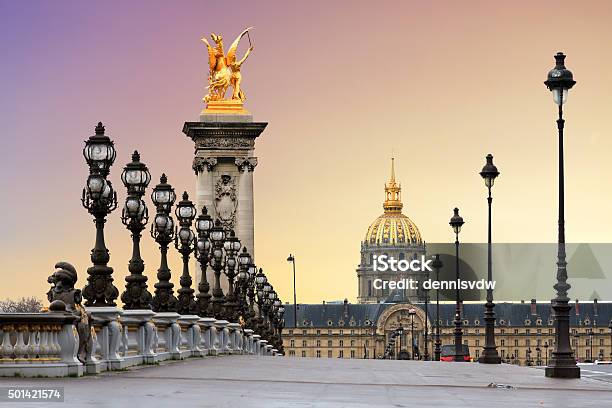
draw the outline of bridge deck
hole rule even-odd
[[[65,387],[65,406],[149,407],[166,406],[181,408],[194,406],[203,407],[328,407],[475,407],[564,407],[612,406],[612,377],[600,370],[599,377],[589,377],[578,380],[546,379],[540,369],[505,365],[493,366],[474,364],[398,361],[233,356],[229,357],[211,357],[137,368],[124,372],[110,372],[94,377],[55,379],[0,379],[0,387],[48,385]],[[491,382],[511,386],[515,388],[487,387]],[[31,405],[19,403],[20,408]]]

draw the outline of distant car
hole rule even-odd
[[[440,361],[454,361],[455,349],[455,345],[443,345],[441,348],[441,354]],[[464,344],[462,349],[464,358],[464,361],[468,362],[472,361],[470,354],[468,345]]]

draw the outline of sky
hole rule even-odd
[[[191,169],[194,145],[181,131],[184,122],[198,119],[208,71],[206,50],[199,38],[213,32],[232,38],[250,25],[254,51],[242,68],[246,105],[256,120],[270,123],[256,144],[255,197],[255,249],[259,266],[263,267],[282,300],[292,300],[291,266],[285,261],[290,252],[296,256],[298,303],[356,298],[360,242],[372,221],[382,213],[383,187],[389,176],[391,155],[396,156],[396,176],[403,189],[404,213],[416,223],[427,242],[448,242],[454,238],[448,222],[456,205],[466,220],[460,236],[465,243],[486,241],[486,191],[479,174],[486,154],[492,152],[501,174],[494,187],[494,241],[499,242],[555,242],[557,218],[557,160],[556,107],[543,83],[558,51],[568,54],[566,64],[577,82],[566,105],[566,207],[568,242],[609,242],[612,220],[609,214],[612,139],[609,134],[612,52],[612,2],[526,1],[502,2],[478,1],[248,1],[218,2],[196,1],[0,1],[0,134],[3,150],[0,249],[0,297],[44,296],[55,261],[73,262],[79,273],[79,286],[83,287],[95,234],[92,219],[79,201],[88,173],[81,149],[98,121],[103,122],[119,153],[110,175],[122,203],[125,197],[119,174],[135,148],[151,171],[154,183],[164,171],[177,192],[195,192],[195,177]],[[117,210],[107,219],[106,234],[116,285],[123,292],[132,243]],[[141,245],[151,288],[159,262],[159,250],[147,234]],[[170,261],[176,288],[180,271],[180,255],[172,249]],[[551,258],[551,286],[556,268]]]

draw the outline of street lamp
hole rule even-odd
[[[106,216],[112,212],[117,206],[117,197],[110,181],[106,179],[116,156],[113,141],[104,134],[105,128],[100,121],[95,129],[95,135],[91,136],[85,143],[83,154],[89,167],[89,175],[86,186],[83,190],[81,200],[82,204],[94,218],[96,229],[95,245],[91,252],[91,260],[93,264],[87,271],[88,275],[87,282],[82,295],[86,299],[85,306],[116,306],[115,300],[119,294],[118,289],[114,286],[112,277],[113,269],[107,265],[110,259],[109,252],[105,245],[104,236],[104,225],[106,221]]]
[[[246,323],[249,316],[247,297],[247,289],[249,281],[249,268],[252,263],[252,259],[245,246],[238,257],[238,268],[239,270],[237,278],[238,303],[239,317]]]
[[[160,266],[157,273],[158,282],[154,285],[156,289],[152,301],[152,310],[156,312],[177,312],[178,301],[173,292],[174,285],[170,282],[171,276],[171,272],[168,266],[167,257],[168,245],[173,241],[174,235],[174,222],[170,214],[171,209],[176,197],[174,190],[171,185],[167,183],[167,178],[165,174],[161,175],[159,184],[155,186],[151,195],[152,200],[156,207],[157,212],[154,221],[151,226],[151,235],[159,245],[161,254]]]
[[[296,273],[295,262],[295,258],[291,253],[287,259],[287,261],[292,263],[293,267],[293,281],[294,309],[294,327],[297,327],[297,313],[296,292]]]
[[[181,286],[178,290],[178,308],[177,312],[181,314],[193,314],[197,313],[197,305],[194,298],[194,290],[191,286],[193,282],[189,272],[189,264],[190,256],[193,251],[195,243],[195,235],[191,227],[196,214],[196,210],[194,205],[189,199],[188,193],[185,191],[175,210],[175,214],[180,227],[176,226],[175,241],[175,247],[182,256],[183,265],[183,269],[180,281]]]
[[[564,121],[562,108],[567,99],[568,93],[575,83],[572,73],[564,65],[565,55],[560,52],[555,55],[556,64],[554,68],[548,72],[548,79],[544,82],[548,89],[552,91],[553,99],[558,106],[558,117],[557,121],[559,149],[558,153],[559,177],[559,185],[558,192],[559,196],[558,239],[557,282],[554,286],[556,297],[552,302],[555,331],[555,342],[550,363],[547,367],[545,373],[547,377],[580,378],[580,370],[573,355],[570,344],[569,315],[570,309],[568,291],[571,287],[567,282],[565,239],[564,198],[564,164],[563,137]]]
[[[454,333],[455,341],[455,349],[454,362],[461,362],[465,361],[464,359],[462,343],[462,329],[461,310],[459,284],[460,275],[459,266],[459,241],[458,237],[464,222],[463,218],[459,214],[459,209],[454,207],[454,214],[449,222],[456,236],[455,244],[456,268],[456,300],[455,321],[454,319],[455,327]]]
[[[487,287],[487,301],[485,305],[485,343],[482,354],[479,359],[479,363],[492,364],[501,364],[501,359],[496,348],[495,337],[495,316],[493,298],[493,288]],[[492,274],[492,199],[491,190],[495,180],[500,173],[497,168],[493,163],[493,156],[489,153],[486,157],[486,163],[479,175],[483,178],[488,191],[488,249],[487,278],[489,283],[493,281]]]
[[[416,309],[412,308],[408,312],[411,318],[411,359],[414,360],[415,343],[414,340],[414,317],[416,313]]]
[[[226,236],[225,231],[221,224],[220,220],[216,219],[213,227],[210,231],[210,239],[212,243],[212,267],[214,271],[214,279],[211,302],[212,306],[213,317],[219,319],[223,319],[223,304],[225,301],[223,291],[220,284],[220,279],[221,273],[225,265],[223,257],[224,255],[223,249]]]
[[[434,361],[440,361],[441,351],[440,328],[440,320],[439,297],[439,290],[439,286],[436,290],[436,313],[435,338]],[[431,266],[436,270],[436,281],[439,282],[439,275],[440,269],[444,266],[440,259],[440,255],[436,254]]]
[[[590,347],[589,358],[590,362],[593,362],[594,358],[593,357],[593,331],[592,329],[588,329],[589,331],[589,343]]]
[[[196,244],[196,249],[195,254],[200,266],[201,278],[198,287],[197,301],[198,315],[204,317],[209,316],[209,309],[211,294],[209,293],[210,287],[206,274],[208,265],[210,260],[211,244],[209,237],[210,230],[213,228],[213,219],[208,215],[207,208],[203,205],[201,213],[197,218],[195,224],[198,237]]]
[[[226,266],[225,271],[228,281],[228,292],[226,295],[226,301],[224,305],[226,318],[231,321],[236,321],[238,317],[236,308],[237,310],[236,296],[234,286],[234,280],[236,276],[237,256],[241,247],[241,243],[235,235],[233,228],[229,232],[229,237],[225,240],[224,245],[226,256]]]
[[[130,275],[126,276],[126,290],[122,293],[121,298],[125,309],[149,309],[152,297],[147,288],[147,277],[143,274],[145,266],[140,254],[140,242],[141,234],[148,220],[148,210],[142,197],[151,179],[151,176],[145,164],[141,162],[139,153],[134,151],[131,162],[126,165],[121,176],[122,181],[129,192],[122,213],[122,222],[131,233],[132,241],[132,257],[129,263],[128,268]]]
[[[610,343],[611,345],[610,358],[612,361],[612,318],[609,323],[610,335]]]
[[[548,342],[545,342],[544,346],[545,350],[545,363],[547,367],[548,365],[548,350],[549,346]]]
[[[263,272],[261,267],[255,277],[255,282],[257,290],[257,323],[258,329],[263,328],[263,310],[264,298],[265,294],[264,292],[264,288],[267,284],[267,278]]]

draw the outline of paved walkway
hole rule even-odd
[[[0,379],[0,387],[15,386],[60,386],[65,388],[65,403],[56,406],[67,407],[100,406],[137,408],[142,407],[280,407],[284,408],[327,407],[509,407],[612,407],[612,383],[592,378],[576,380],[546,379],[541,369],[520,367],[508,365],[492,366],[473,363],[449,363],[398,361],[233,356],[229,357],[211,357],[137,368],[122,372],[115,372],[80,378],[52,379]],[[19,403],[17,407],[43,406],[39,404]],[[500,387],[490,387],[489,383],[497,383]]]

